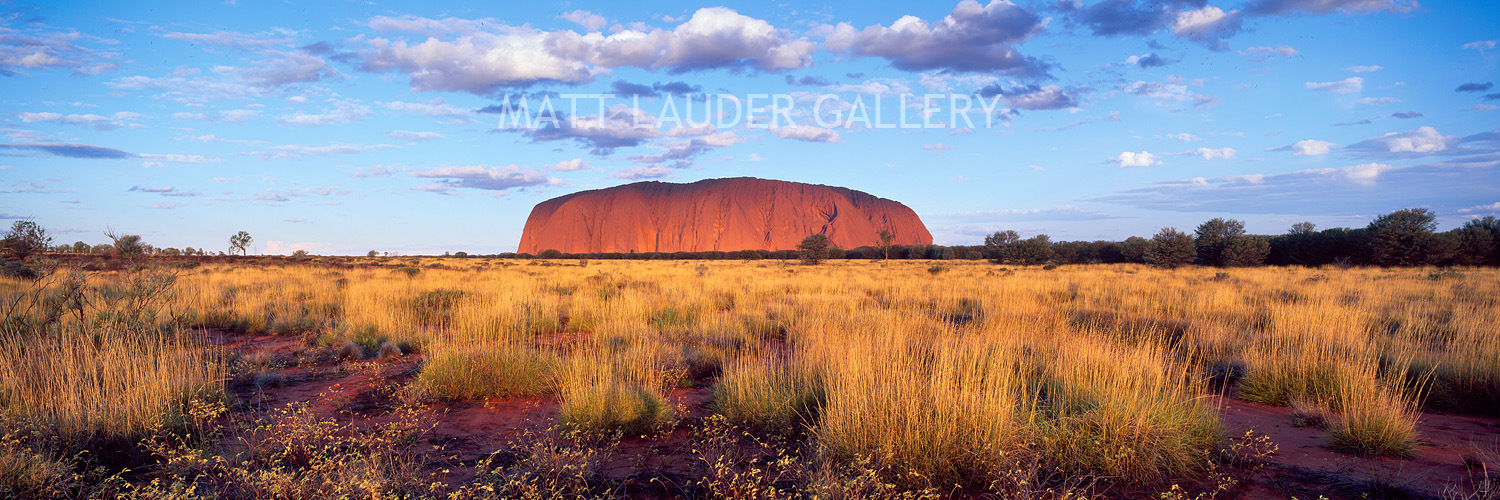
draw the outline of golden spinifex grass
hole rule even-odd
[[[668,390],[681,385],[714,384],[716,409],[743,428],[804,428],[816,455],[829,463],[870,463],[909,487],[997,484],[1020,464],[1041,464],[1074,474],[1164,479],[1184,477],[1206,466],[1218,448],[1217,398],[1221,391],[1256,402],[1326,408],[1331,443],[1351,452],[1401,454],[1415,445],[1420,406],[1476,413],[1500,412],[1500,270],[1472,269],[1435,273],[1428,269],[1189,268],[1167,271],[1131,265],[1008,268],[980,262],[944,262],[945,272],[931,273],[931,262],[832,261],[816,267],[777,261],[510,261],[479,259],[400,259],[403,271],[385,267],[244,266],[206,265],[178,274],[178,292],[163,307],[188,326],[307,336],[329,346],[353,340],[371,351],[387,340],[427,356],[419,382],[450,398],[469,399],[556,392],[562,400],[565,428],[642,431],[671,418]],[[4,370],[24,370],[24,363],[7,355]],[[176,366],[166,354],[146,365]],[[104,397],[131,398],[123,388]]]
[[[196,338],[182,333],[142,337],[104,335],[93,336],[69,335],[38,337],[0,334],[0,403],[0,411],[81,447],[102,440],[134,440],[154,429],[183,423],[188,405],[194,400],[217,400],[223,397],[223,370],[215,352],[206,349]]]
[[[430,347],[419,381],[440,398],[455,400],[468,400],[530,396],[556,392],[558,373],[561,362],[557,355],[522,344],[506,343],[479,345],[466,345],[445,342]]]

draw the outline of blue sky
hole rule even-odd
[[[579,2],[453,5],[448,2],[239,2],[0,2],[0,218],[35,218],[61,241],[103,242],[105,229],[141,234],[154,246],[224,248],[231,233],[249,231],[259,253],[362,254],[371,249],[404,253],[513,252],[532,205],[566,193],[652,179],[679,182],[743,175],[844,186],[904,202],[919,213],[939,244],[974,244],[1000,228],[1064,239],[1121,239],[1170,226],[1189,229],[1212,216],[1244,219],[1250,232],[1274,235],[1303,220],[1325,227],[1363,227],[1374,216],[1410,206],[1431,208],[1445,230],[1500,209],[1500,5],[1490,1],[1330,0],[794,3]],[[785,95],[788,122],[769,126],[764,116],[722,124],[663,121],[663,108],[754,94]],[[539,129],[501,127],[501,118],[524,99],[533,119],[543,99],[552,101],[558,126]],[[849,106],[879,102],[888,123],[906,111],[913,128],[872,128],[848,118]],[[959,124],[951,108],[958,97],[993,104],[969,115],[976,125]],[[614,99],[581,101],[571,109],[563,95],[610,93]],[[919,103],[929,94],[941,97],[925,116]]]

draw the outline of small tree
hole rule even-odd
[[[890,248],[895,236],[889,229],[882,229],[878,234],[879,241],[877,247],[882,253],[885,260],[890,260]]]
[[[367,253],[367,257],[377,257],[380,253],[375,250],[371,250]]]
[[[1460,254],[1459,258],[1463,263],[1473,265],[1486,264],[1493,265],[1500,264],[1500,218],[1493,216],[1487,216],[1471,220],[1467,222],[1458,230],[1461,243]]]
[[[245,231],[240,231],[234,235],[232,235],[229,241],[231,253],[235,250],[240,251],[242,255],[246,255],[248,247],[253,240],[253,239],[249,233]]]
[[[1119,252],[1124,262],[1137,263],[1144,263],[1146,251],[1149,246],[1149,240],[1139,236],[1130,236],[1118,245]]]
[[[309,252],[304,249],[298,249],[293,252],[291,256],[295,258],[301,259],[309,257]]]
[[[109,253],[114,257],[129,261],[146,254],[149,245],[145,244],[140,235],[120,235],[109,229],[104,234],[111,239],[113,243],[109,248]]]
[[[986,256],[993,262],[998,264],[1015,259],[1015,246],[1020,240],[1018,233],[1013,230],[1006,230],[997,232],[986,237],[984,241],[985,251]]]
[[[1227,243],[1221,255],[1221,265],[1231,267],[1245,267],[1258,266],[1264,263],[1270,252],[1270,246],[1269,241],[1262,237],[1250,236],[1242,236]]]
[[[1199,264],[1214,266],[1223,266],[1230,265],[1225,262],[1225,252],[1232,243],[1244,237],[1245,233],[1243,221],[1220,218],[1214,218],[1199,225],[1196,229],[1196,247]]]
[[[45,251],[51,244],[52,238],[46,234],[46,230],[30,219],[16,220],[0,242],[0,252],[6,259],[15,260],[24,260],[34,254]]]
[[[1437,225],[1436,216],[1432,211],[1424,208],[1398,210],[1379,217],[1370,223],[1368,227],[1370,251],[1375,263],[1385,266],[1404,266],[1421,265],[1431,262],[1429,251]]]
[[[817,265],[828,256],[828,249],[831,243],[828,237],[823,234],[819,233],[810,235],[804,238],[797,248],[800,252],[800,257],[804,264],[811,265]]]
[[[1310,222],[1300,222],[1292,225],[1287,234],[1290,235],[1313,235],[1316,231],[1316,225]]]
[[[1054,257],[1054,251],[1049,236],[1042,234],[1018,242],[1014,244],[1013,256],[1022,263],[1032,265],[1038,265],[1046,263]]]
[[[1150,241],[1146,248],[1144,257],[1147,262],[1157,267],[1170,269],[1189,264],[1195,259],[1196,255],[1195,243],[1193,237],[1174,228],[1168,227],[1160,230]]]

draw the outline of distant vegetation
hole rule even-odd
[[[1190,233],[1167,227],[1150,238],[1133,236],[1121,241],[1054,241],[1045,233],[1022,239],[1015,230],[1004,230],[985,237],[982,245],[895,245],[889,237],[881,237],[866,246],[845,249],[829,244],[820,252],[809,253],[803,249],[686,252],[564,253],[550,248],[534,254],[506,252],[497,254],[445,253],[443,257],[464,258],[615,260],[796,260],[819,254],[816,260],[989,260],[995,263],[1016,265],[1142,263],[1168,267],[1188,265],[1243,267],[1263,265],[1340,266],[1493,266],[1500,265],[1500,220],[1493,215],[1470,220],[1460,227],[1443,233],[1436,230],[1436,215],[1427,209],[1405,209],[1383,215],[1364,228],[1334,228],[1319,230],[1310,222],[1296,223],[1280,235],[1256,235],[1245,233],[1243,221],[1217,218],[1204,222]],[[31,225],[9,231],[24,251],[100,255],[118,251],[121,243],[92,245],[82,242],[52,246],[49,239],[38,247],[29,231],[46,231],[31,221],[20,221]],[[137,254],[169,256],[225,256],[224,252],[212,253],[200,248],[156,248],[133,237],[122,246]],[[234,242],[250,243],[249,235],[242,231],[231,240],[231,253],[244,250]],[[371,250],[365,256],[378,257],[388,254]],[[311,257],[305,250],[295,254],[299,257]]]

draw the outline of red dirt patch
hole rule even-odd
[[[1389,491],[1403,490],[1403,494],[1414,497],[1466,496],[1474,490],[1471,473],[1465,464],[1465,456],[1472,456],[1474,450],[1500,450],[1500,421],[1489,418],[1432,413],[1424,413],[1419,421],[1419,438],[1422,444],[1410,458],[1365,457],[1343,454],[1328,448],[1328,430],[1293,426],[1294,417],[1289,409],[1224,398],[1221,410],[1222,421],[1226,433],[1233,436],[1252,430],[1266,435],[1279,446],[1279,451],[1271,457],[1267,468],[1268,478],[1263,484],[1248,484],[1240,493],[1242,498],[1263,498],[1268,492],[1277,497],[1317,498],[1319,494],[1334,497],[1357,497],[1373,488]]]

